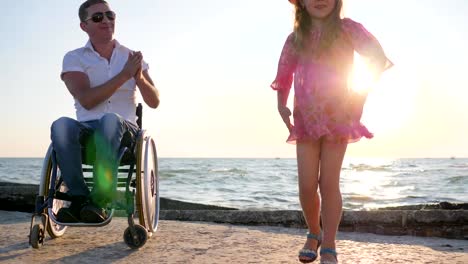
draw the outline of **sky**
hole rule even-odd
[[[285,143],[288,133],[278,114],[276,106],[276,93],[268,87],[276,76],[277,63],[283,44],[293,25],[293,8],[287,0],[197,0],[160,1],[150,0],[109,0],[111,7],[117,14],[115,37],[122,44],[134,50],[140,50],[150,66],[150,73],[160,93],[161,103],[157,109],[144,108],[143,126],[155,139],[159,157],[295,157],[295,146]],[[468,87],[467,82],[468,48],[468,0],[345,0],[345,15],[361,23],[377,37],[395,66],[384,74],[370,92],[362,121],[376,136],[370,140],[364,139],[348,147],[347,157],[393,158],[468,157]],[[79,27],[78,8],[82,1],[74,0],[15,0],[2,3],[0,55],[1,102],[0,109],[3,119],[3,127],[0,131],[0,157],[43,157],[50,142],[50,124],[61,116],[75,117],[73,100],[59,76],[64,54],[68,51],[84,46],[88,37]]]

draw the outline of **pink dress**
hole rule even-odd
[[[374,36],[367,31],[362,25],[350,19],[342,19],[342,32],[330,48],[318,58],[311,55],[318,45],[320,37],[320,31],[311,31],[309,38],[308,50],[300,55],[295,52],[294,42],[294,32],[289,35],[284,45],[279,62],[277,75],[275,80],[270,87],[275,90],[289,90],[294,79],[295,96],[293,113],[294,125],[286,142],[294,143],[298,140],[310,139],[317,140],[323,137],[326,140],[337,143],[358,141],[361,137],[372,138],[373,136],[360,121],[362,112],[363,102],[357,101],[358,95],[348,88],[348,77],[353,65],[354,51],[369,60],[371,64],[380,65],[383,70],[390,68],[393,64],[386,57],[381,46]]]

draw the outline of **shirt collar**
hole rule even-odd
[[[94,52],[97,52],[93,49],[95,48],[93,47],[90,40],[88,40],[84,47],[86,49],[88,49]],[[114,44],[115,44],[114,48],[120,48],[121,45],[120,44],[115,38],[114,40]]]

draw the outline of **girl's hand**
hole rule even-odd
[[[283,121],[286,125],[290,133],[293,126],[291,123],[290,116],[291,116],[291,112],[289,108],[285,106],[279,105],[278,106],[278,111]]]

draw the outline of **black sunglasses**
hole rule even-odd
[[[97,12],[91,15],[92,16],[84,20],[84,22],[90,20],[91,20],[95,23],[99,23],[103,21],[105,15],[110,21],[111,21],[115,20],[116,14],[112,11],[108,11],[104,12]]]

